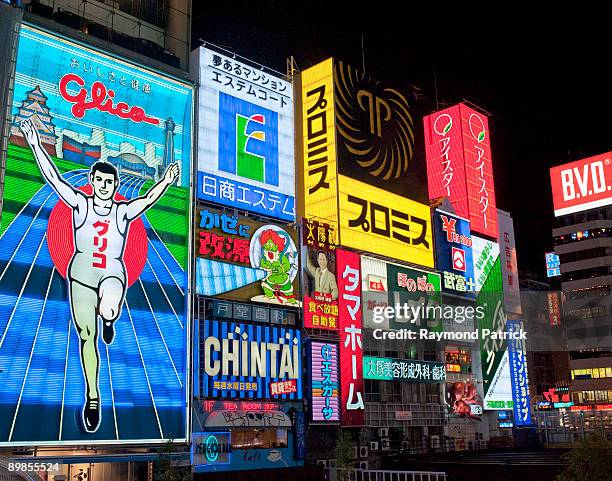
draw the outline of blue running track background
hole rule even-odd
[[[81,414],[85,390],[79,351],[79,339],[71,318],[66,282],[54,267],[47,247],[46,234],[48,218],[58,199],[54,192],[45,184],[17,215],[0,238],[0,443],[33,444],[62,441],[112,442],[185,438],[186,419],[187,337],[185,288],[187,275],[152,228],[145,215],[141,217],[148,234],[148,257],[140,278],[128,289],[121,316],[115,324],[116,334],[114,342],[109,346],[98,340],[101,364],[99,384],[102,404],[101,426],[96,433],[86,433],[82,427]],[[119,192],[128,199],[138,196],[146,180],[122,174]],[[63,176],[74,187],[86,185],[88,170],[72,170]]]

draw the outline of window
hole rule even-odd
[[[373,380],[369,380],[364,380],[365,386],[365,394],[366,402],[380,402],[380,385],[381,381]]]
[[[612,237],[612,228],[600,228],[596,229],[591,229],[583,231],[579,231],[566,234],[554,238],[555,245],[560,245],[587,240],[594,238],[601,238]]]
[[[571,375],[573,380],[590,379],[598,379],[603,378],[612,377],[612,367],[603,367],[602,368],[598,368],[576,369],[571,371]]]
[[[579,261],[603,257],[607,256],[609,253],[609,249],[604,247],[596,247],[598,248],[587,249],[580,251],[563,254],[559,256],[562,264]]]
[[[287,429],[272,429],[267,428],[263,429],[233,429],[231,432],[231,441],[232,449],[247,449],[256,448],[260,449],[279,448],[284,448],[288,447],[288,434]]]

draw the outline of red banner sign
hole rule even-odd
[[[559,216],[612,204],[612,151],[600,155],[561,165],[550,169],[554,210],[555,216]]]
[[[446,197],[450,199],[458,216],[469,217],[462,142],[461,123],[461,115],[459,105],[451,107],[425,117],[424,124],[427,166],[428,190],[430,199],[442,197]]]
[[[363,368],[362,320],[361,299],[361,287],[360,258],[359,254],[346,251],[338,250],[336,256],[337,269],[340,341],[341,391],[342,404],[341,409],[341,425],[346,426],[359,426],[365,423]]]
[[[304,327],[309,328],[325,329],[338,331],[338,316],[339,310],[337,301],[329,302],[321,301],[311,297],[304,296],[303,304],[304,308]]]
[[[469,218],[472,232],[496,238],[498,233],[495,194],[492,168],[489,130],[487,117],[462,103],[424,117],[429,198],[448,197],[459,216]]]

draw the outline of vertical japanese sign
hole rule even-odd
[[[293,92],[291,83],[258,67],[251,66],[205,48],[199,48],[192,53],[192,60],[200,87],[198,113],[199,118],[198,141],[198,198],[268,216],[290,221],[295,220]]]
[[[340,420],[340,402],[339,389],[340,389],[338,369],[338,344],[314,341],[311,344],[310,356],[311,362],[311,395],[312,421],[331,422],[336,422]]]
[[[302,263],[304,287],[304,327],[321,329],[338,330],[338,290],[336,273],[335,232],[329,225],[308,219],[303,219],[302,230]]]
[[[503,299],[503,287],[499,257],[496,256],[487,271],[483,284],[479,290],[476,302],[477,308],[481,309],[484,314],[479,324],[483,385],[485,409],[508,409],[512,407],[512,401],[507,346],[507,341],[501,336],[485,335],[485,330],[491,332],[495,331],[501,333],[505,332],[507,316],[505,311]],[[477,238],[473,237],[475,243]]]
[[[487,280],[490,276],[491,271],[496,263],[499,259],[500,249],[499,244],[495,242],[476,236],[472,236],[473,259],[474,265],[474,273],[476,285],[476,291],[480,291]],[[502,280],[500,274],[500,282]]]
[[[5,201],[0,234],[0,444],[32,445],[161,442],[167,439],[186,440],[189,367],[189,289],[191,222],[191,128],[193,108],[193,86],[187,83],[25,24],[20,31],[6,172]]]
[[[490,134],[487,117],[461,103],[460,105],[465,166],[465,175],[467,187],[468,205],[472,231],[478,233],[497,238],[498,233],[497,224],[497,215],[493,174],[490,143]]]
[[[467,218],[469,214],[463,152],[463,143],[461,125],[461,114],[459,104],[423,117],[424,127],[429,199],[446,197],[450,200],[458,216]]]
[[[498,208],[499,237],[500,255],[500,261],[502,269],[502,274],[504,293],[504,300],[506,311],[515,314],[522,314],[519,283],[517,259],[514,230],[513,220],[509,213]]]
[[[524,426],[531,425],[531,403],[529,389],[527,361],[525,345],[525,340],[520,335],[523,330],[523,325],[522,321],[514,320],[507,320],[507,332],[511,334],[508,344],[509,362],[512,386],[512,390],[514,421],[516,426]]]
[[[474,267],[472,247],[472,240],[469,220],[460,217],[440,210],[435,210],[433,215],[434,235],[436,246],[437,269],[443,274],[443,291],[474,298],[476,286],[474,279]]]
[[[359,254],[342,250],[337,250],[337,261],[339,296],[340,353],[341,379],[341,422],[343,426],[359,426],[364,424],[365,418],[363,371],[362,318],[361,303],[361,289],[360,258]]]
[[[469,219],[471,223],[471,231],[497,238],[497,216],[494,183],[491,158],[490,137],[487,117],[462,103],[450,108],[425,116],[424,121],[429,194],[430,199],[441,197],[448,197],[458,215]]]
[[[557,291],[547,292],[547,303],[549,315],[550,326],[559,326],[561,323],[561,315],[559,294]]]
[[[547,277],[556,277],[561,275],[560,266],[560,260],[559,256],[554,252],[545,253],[546,266],[547,270]]]
[[[303,216],[309,219],[327,223],[337,232],[338,225],[336,144],[333,69],[333,61],[331,58],[306,70],[301,73],[303,163],[300,177],[302,181],[300,196],[304,197],[304,209]]]

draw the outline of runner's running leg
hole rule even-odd
[[[99,389],[98,385],[100,361],[97,343],[98,336],[97,313],[98,296],[95,290],[74,281],[70,281],[70,299],[73,319],[81,341],[80,347],[81,361],[86,384],[86,399],[82,414],[84,427],[87,432],[95,432],[99,428],[101,417]]]
[[[106,344],[112,344],[115,335],[114,322],[120,317],[122,305],[125,297],[125,288],[123,282],[119,279],[115,277],[109,277],[102,281],[99,288],[100,299],[98,312],[102,318],[103,325],[102,334],[103,339]]]

